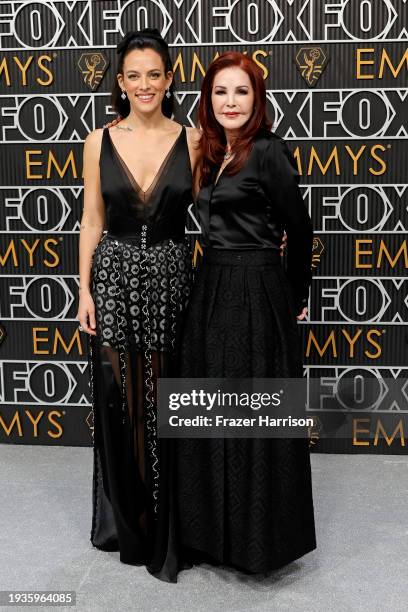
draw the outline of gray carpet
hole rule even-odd
[[[91,611],[181,612],[186,611],[314,611],[335,612],[367,610],[378,612],[407,610],[408,593],[407,567],[408,553],[408,457],[399,456],[337,455],[312,454],[313,483],[318,549],[265,578],[252,578],[232,570],[204,565],[180,572],[178,584],[166,584],[151,577],[143,567],[128,566],[119,562],[118,553],[104,553],[93,548],[89,540],[91,513],[92,448],[16,446],[1,445],[0,449],[1,471],[0,589],[76,590],[78,606],[52,609]]]

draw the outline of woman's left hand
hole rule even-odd
[[[282,238],[282,242],[280,246],[280,255],[283,256],[285,248],[286,248],[287,244],[287,235],[285,231]]]
[[[302,313],[299,315],[297,315],[297,320],[304,320],[306,317],[308,311],[307,307],[304,307]]]

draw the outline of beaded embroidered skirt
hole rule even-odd
[[[163,580],[175,582],[178,570],[175,501],[175,462],[173,440],[157,439],[156,422],[156,381],[159,376],[175,376],[177,365],[177,349],[182,317],[189,298],[191,286],[191,253],[187,243],[168,240],[146,248],[144,243],[130,237],[117,237],[107,234],[98,245],[94,254],[92,270],[92,293],[96,310],[97,336],[89,336],[89,359],[94,420],[94,458],[93,509],[91,543],[101,550],[119,551],[121,562],[146,566],[150,573]]]

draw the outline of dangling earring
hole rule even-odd
[[[126,92],[123,90],[122,89],[121,97],[124,101],[125,100],[127,96]]]
[[[167,89],[166,92],[166,94],[165,94],[167,98],[170,98],[172,94],[171,95],[170,89]]]

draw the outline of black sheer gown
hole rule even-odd
[[[156,381],[158,376],[174,376],[181,319],[190,293],[191,271],[191,253],[185,238],[185,225],[188,206],[191,202],[191,168],[184,126],[147,192],[142,191],[113,144],[108,127],[104,129],[101,148],[100,167],[101,188],[105,206],[108,232],[96,247],[92,269],[92,293],[96,308],[97,336],[90,336],[89,359],[94,418],[94,459],[92,544],[102,550],[119,551],[121,562],[137,565],[145,564],[150,572],[162,580],[175,582],[178,569],[175,499],[175,465],[173,440],[158,440],[156,433]]]
[[[188,378],[270,378],[303,377],[302,357],[296,317],[307,302],[310,281],[313,235],[311,223],[298,185],[299,177],[295,162],[284,141],[272,133],[264,132],[258,135],[246,163],[237,174],[230,176],[224,171],[215,184],[218,168],[214,168],[212,183],[199,192],[197,206],[206,246],[202,263],[196,279],[188,308],[181,349],[181,376]],[[179,512],[181,535],[186,555],[193,561],[227,564],[251,573],[265,572],[293,561],[316,547],[308,439],[243,439],[178,439]],[[287,233],[287,267],[283,267],[280,251],[284,229]]]

